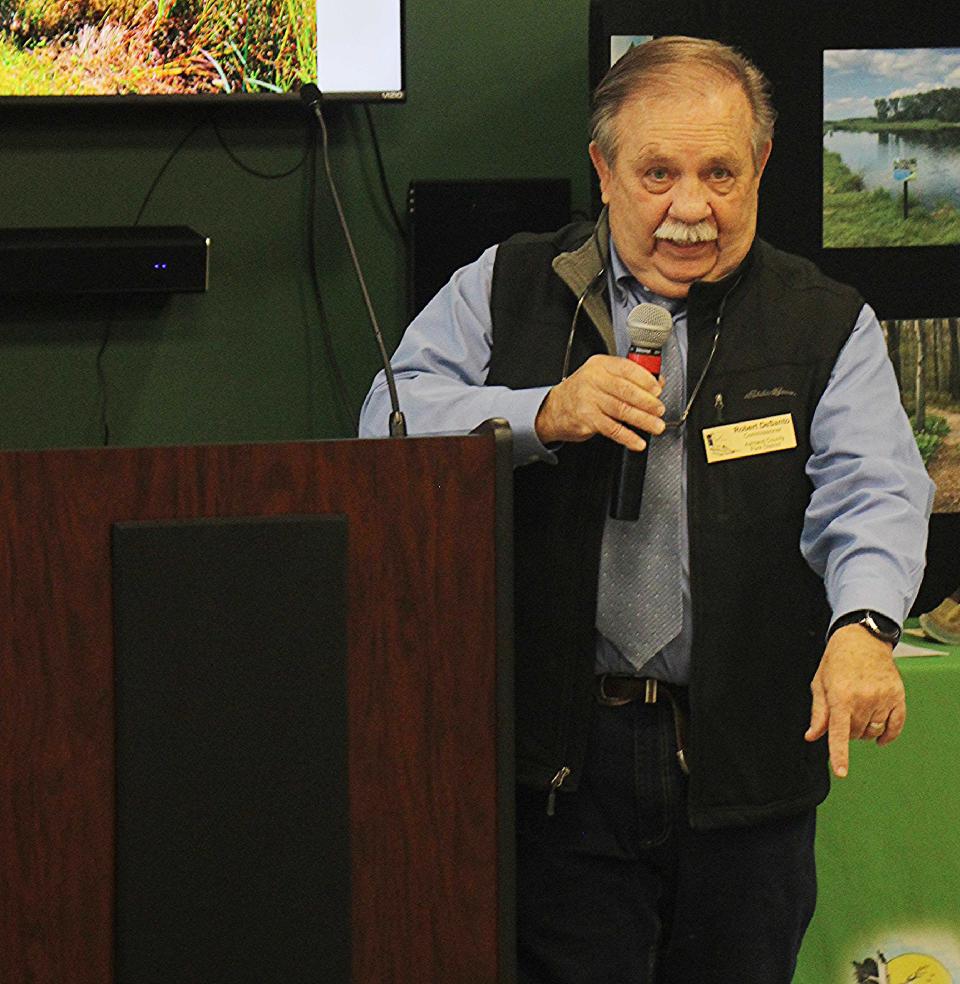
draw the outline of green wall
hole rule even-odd
[[[265,181],[242,171],[221,144],[248,166],[269,173],[293,168],[305,154],[309,129],[298,107],[29,106],[0,106],[0,183],[3,227],[133,224],[156,176],[177,144],[190,134],[148,201],[140,225],[189,225],[212,240],[209,292],[147,299],[0,298],[0,448],[25,448],[274,440],[347,436],[379,359],[318,159],[316,223],[317,271],[326,319],[319,316],[308,267],[309,167],[284,178]],[[407,102],[372,108],[394,200],[402,210],[409,180],[455,178],[570,177],[576,208],[586,208],[590,197],[586,151],[588,0],[495,0],[482,5],[466,0],[406,0]],[[334,170],[389,350],[402,332],[406,302],[404,250],[384,205],[362,107],[330,106],[326,112]],[[325,324],[342,373],[348,406],[344,408],[323,342]]]

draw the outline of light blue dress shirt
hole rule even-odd
[[[927,525],[934,489],[924,467],[905,412],[875,312],[865,305],[839,356],[811,424],[812,453],[805,469],[814,486],[798,547],[813,570],[824,579],[828,601],[835,616],[857,609],[871,609],[902,623],[918,590],[924,567]],[[391,361],[409,434],[466,433],[491,416],[507,418],[513,430],[515,467],[536,461],[555,462],[554,454],[539,441],[533,424],[550,386],[521,389],[484,385],[489,369],[492,341],[489,304],[496,245],[456,273],[410,325]],[[686,519],[686,470],[684,466],[682,540],[684,615],[682,632],[643,671],[666,681],[686,682],[691,636],[688,545]],[[640,285],[622,263],[612,242],[608,283],[618,354],[627,354],[626,314],[639,302],[661,300]],[[383,371],[376,376],[360,414],[360,437],[386,436],[390,405]],[[607,640],[598,637],[597,670],[630,673],[630,666]],[[686,375],[687,321],[685,307],[674,314],[674,333]]]

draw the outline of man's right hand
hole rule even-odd
[[[664,407],[658,398],[662,388],[660,381],[644,368],[628,359],[606,355],[594,355],[571,375],[551,389],[542,404],[536,418],[535,427],[538,438],[545,445],[560,442],[583,442],[598,433],[634,451],[642,451],[647,443],[631,427],[652,434],[662,434]]]

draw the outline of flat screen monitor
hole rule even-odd
[[[263,99],[287,96],[308,82],[315,82],[328,100],[399,101],[404,97],[403,0],[98,0],[0,0],[0,99],[114,97]]]

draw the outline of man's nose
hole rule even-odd
[[[707,190],[700,178],[693,176],[683,178],[675,184],[668,214],[673,218],[686,223],[691,224],[704,220],[710,216],[711,210],[709,205]]]

